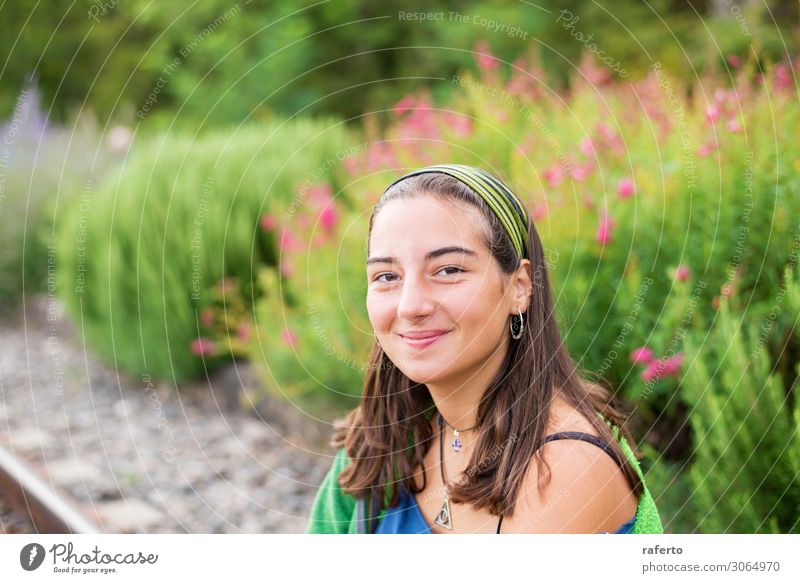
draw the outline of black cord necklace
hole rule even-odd
[[[440,468],[442,481],[445,491],[445,497],[441,508],[435,520],[435,524],[439,525],[452,531],[452,516],[449,501],[449,485],[446,480],[444,471],[443,448],[444,425],[446,422],[448,426],[455,431],[451,445],[455,453],[459,453],[462,446],[460,439],[458,438],[459,430],[453,427],[446,421],[441,413],[439,413],[438,422],[440,429]],[[460,431],[468,431],[478,426],[474,426]]]

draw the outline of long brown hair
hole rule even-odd
[[[518,494],[534,456],[538,456],[539,469],[547,465],[538,450],[543,445],[551,402],[555,389],[590,422],[623,462],[623,471],[637,498],[643,490],[641,480],[598,413],[620,428],[637,457],[641,457],[624,425],[626,419],[609,390],[595,383],[585,381],[564,346],[558,328],[543,246],[532,220],[529,216],[528,244],[533,290],[522,337],[512,342],[499,372],[486,389],[477,410],[477,443],[464,475],[449,491],[453,503],[468,503],[477,509],[485,508],[494,515],[512,515]],[[432,444],[433,435],[430,418],[436,407],[426,386],[412,381],[391,362],[376,340],[373,346],[361,402],[339,425],[330,444],[336,449],[344,446],[351,463],[340,472],[339,482],[343,492],[360,498],[371,492],[392,507],[399,503],[399,488],[391,487],[398,479],[410,493],[420,493],[413,478],[416,467],[424,467],[424,458]],[[477,207],[485,219],[482,238],[504,275],[512,274],[518,267],[520,260],[503,226],[482,198],[458,180],[442,173],[424,173],[401,181],[388,189],[378,201],[370,218],[367,251],[375,218],[384,206],[392,201],[428,196]]]

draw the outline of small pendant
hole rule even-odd
[[[446,493],[444,502],[435,520],[435,524],[443,527],[449,529],[447,530],[452,530],[452,524],[450,508],[448,495]]]
[[[453,440],[451,444],[452,449],[455,453],[459,453],[461,449],[462,445],[461,441],[458,437],[458,431],[454,429],[454,433]]]

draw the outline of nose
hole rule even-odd
[[[411,321],[419,320],[431,314],[435,308],[436,303],[428,284],[423,277],[415,277],[408,276],[403,283],[401,294],[397,309],[397,313],[400,318]]]

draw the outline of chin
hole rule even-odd
[[[427,364],[416,363],[406,359],[396,364],[398,368],[411,380],[416,383],[425,384],[439,382],[450,375],[451,371],[445,370],[445,365]]]

